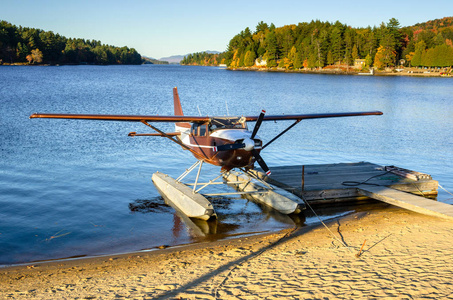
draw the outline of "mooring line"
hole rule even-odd
[[[305,203],[315,215],[322,224],[329,232],[334,239],[336,240],[351,252],[353,252],[352,251],[349,246],[348,246],[342,241],[336,237],[333,233],[322,220],[312,207],[304,197],[302,194],[300,196]],[[322,198],[327,201],[324,197]]]
[[[440,184],[437,185],[440,187],[446,192],[452,196],[453,196],[453,194],[447,190]]]

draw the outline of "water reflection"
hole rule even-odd
[[[136,123],[29,120],[28,116],[34,112],[117,114],[173,114],[171,89],[178,85],[184,110],[189,115],[205,114],[222,116],[226,114],[225,106],[217,104],[228,102],[229,111],[235,115],[253,115],[263,108],[270,114],[307,113],[382,110],[385,116],[363,120],[351,118],[302,122],[265,150],[263,157],[269,166],[368,161],[382,165],[394,165],[430,174],[448,191],[453,191],[453,118],[452,85],[441,79],[429,78],[394,78],[263,73],[259,72],[231,72],[214,68],[146,65],[140,66],[72,66],[39,68],[21,67],[2,67],[0,74],[0,159],[0,264],[57,258],[80,255],[100,255],[139,250],[165,244],[186,244],[197,240],[196,233],[205,234],[204,239],[220,236],[232,236],[246,232],[272,231],[294,226],[287,217],[262,212],[266,209],[244,199],[212,199],[220,218],[214,223],[206,223],[189,229],[172,208],[166,206],[151,182],[151,174],[160,170],[175,178],[195,160],[191,154],[180,150],[179,146],[161,139],[133,139],[127,136],[127,132],[140,130]],[[266,122],[260,130],[263,139],[268,140],[288,126],[285,122]],[[452,203],[451,195],[441,189],[437,200]],[[322,219],[349,211],[325,212],[316,208]],[[302,225],[319,221],[307,210]],[[69,234],[43,242],[60,231]],[[172,131],[171,124],[161,129]]]
[[[129,203],[129,208],[131,212],[136,213],[134,212],[145,213],[168,213],[171,209],[165,202],[163,198],[159,196],[158,197],[154,197],[150,199],[138,199],[133,202]]]
[[[243,194],[241,198],[208,197],[217,213],[217,219],[212,219],[207,221],[188,217],[175,206],[166,196],[160,197],[156,197],[150,200],[136,200],[129,204],[129,209],[133,212],[147,213],[168,212],[168,208],[173,211],[173,222],[171,232],[176,243],[179,237],[187,233],[189,234],[193,242],[207,241],[211,241],[244,234],[250,234],[250,224],[257,222],[267,222],[272,221],[283,225],[292,226],[304,226],[305,218],[304,213],[287,215],[281,213],[263,204],[256,202],[253,198]],[[238,201],[244,202],[239,211],[234,203]]]

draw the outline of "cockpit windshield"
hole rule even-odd
[[[247,125],[244,117],[226,117],[222,118],[216,117],[218,118],[212,118],[210,123],[209,126],[209,130],[212,131],[219,129],[247,129]]]

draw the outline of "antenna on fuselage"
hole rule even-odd
[[[227,115],[228,117],[229,115],[229,113],[227,100],[225,100],[226,107]]]
[[[197,104],[197,108],[199,112],[199,115],[202,116],[201,111],[198,105]]]

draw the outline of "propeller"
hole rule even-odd
[[[266,174],[268,177],[271,173],[271,172],[267,165],[264,161],[260,155],[258,151],[253,148],[251,151],[256,161],[260,166]],[[257,120],[251,136],[251,140],[253,140],[257,133],[262,123],[266,111],[262,110]]]
[[[253,132],[252,131],[251,139],[253,139],[256,135],[260,127],[264,117],[266,111],[264,110],[262,110],[256,122]]]
[[[257,120],[251,136],[242,140],[240,140],[232,144],[226,144],[215,147],[214,150],[215,152],[219,151],[223,151],[239,149],[243,149],[247,151],[251,151],[256,161],[268,176],[272,173],[271,172],[259,153],[255,148],[255,143],[254,139],[262,123],[265,114],[265,110],[262,110]]]
[[[253,148],[252,153],[255,158],[256,162],[258,162],[258,163],[268,177],[271,173],[271,172],[267,165],[262,158],[258,152],[254,149]]]

